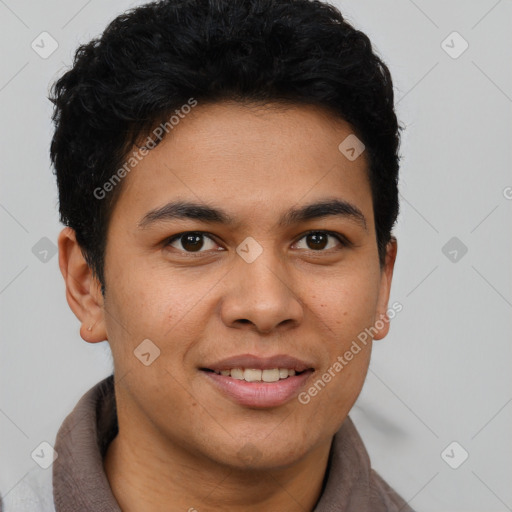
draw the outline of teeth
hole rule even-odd
[[[284,368],[280,368],[279,371],[279,377],[285,379],[283,378],[287,378],[289,373],[289,370]]]
[[[261,381],[262,374],[262,370],[254,369],[246,369],[244,372],[244,379],[248,382],[252,382]]]
[[[279,369],[266,369],[262,371],[262,378],[263,382],[275,382],[279,380],[280,376]]]
[[[216,373],[225,376],[230,376],[235,379],[240,380],[244,380],[248,382],[268,382],[266,383],[276,382],[282,379],[285,379],[296,374],[295,369],[277,368],[263,370],[257,369],[250,369],[234,368],[230,370],[217,371]]]
[[[230,372],[232,378],[240,380],[244,380],[244,372],[242,369],[236,368],[237,369],[232,369]]]

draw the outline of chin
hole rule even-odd
[[[304,442],[304,436],[296,436],[294,441],[289,432],[286,432],[281,440],[272,435],[269,436],[265,439],[249,439],[244,442],[238,443],[231,443],[223,448],[220,447],[211,454],[214,459],[221,464],[237,470],[259,471],[278,470],[294,464],[306,456],[313,443],[309,444]],[[222,460],[219,460],[219,454],[222,454]]]

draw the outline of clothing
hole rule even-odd
[[[0,503],[0,512],[122,512],[112,492],[103,467],[103,460],[108,446],[118,432],[113,375],[96,384],[82,397],[63,423],[57,434],[55,448],[58,456],[51,467],[45,470],[38,467],[30,472],[4,499],[3,511]],[[316,506],[312,512],[414,512],[405,502],[370,466],[370,461],[361,439],[351,420],[348,416],[334,438],[331,448],[324,489]]]

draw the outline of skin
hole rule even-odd
[[[216,389],[198,368],[212,361],[239,354],[271,355],[287,354],[313,363],[315,371],[301,391],[311,386],[348,349],[357,335],[386,316],[397,246],[394,237],[388,245],[385,266],[379,266],[371,193],[365,154],[350,162],[337,147],[353,131],[349,124],[317,107],[265,108],[226,102],[197,106],[123,179],[123,188],[109,224],[105,262],[106,293],[104,297],[77,244],[73,230],[64,228],[59,237],[60,267],[65,280],[68,304],[81,322],[80,336],[90,344],[107,339],[112,349],[120,431],[108,449],[104,466],[113,491],[123,511],[201,511],[312,510],[320,495],[331,442],[361,391],[369,364],[371,341],[305,406],[295,398],[281,406],[263,409],[240,406]],[[137,225],[147,212],[177,198],[203,202],[226,210],[238,222],[232,227],[187,219],[163,221],[142,230]],[[367,229],[345,216],[328,216],[279,229],[277,219],[288,209],[333,196],[359,207],[366,219]],[[165,246],[166,238],[189,231],[209,232],[199,253],[190,251],[182,239]],[[345,246],[330,236],[326,247],[316,250],[305,234],[317,230],[330,230],[345,236],[353,245]],[[236,253],[236,247],[250,235],[264,250],[254,262],[248,263]],[[146,338],[160,348],[160,356],[147,367],[132,352]],[[374,339],[386,337],[389,327],[387,320],[377,334]]]

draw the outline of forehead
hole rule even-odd
[[[188,114],[183,116],[158,146],[147,153],[123,180],[123,189],[113,214],[112,223],[117,214],[136,225],[150,211],[163,206],[174,199],[219,206],[232,217],[243,218],[273,219],[273,223],[294,205],[309,204],[318,199],[337,197],[356,205],[370,217],[372,208],[366,156],[364,152],[356,159],[348,159],[339,147],[344,141],[355,136],[350,125],[321,109],[310,106],[298,106],[283,108],[280,104],[270,108],[228,103],[198,105]]]

